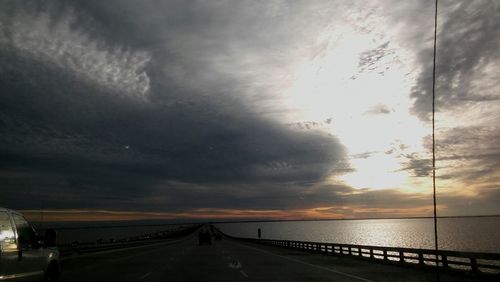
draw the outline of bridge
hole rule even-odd
[[[270,240],[243,239],[225,236],[220,240],[212,240],[212,244],[199,245],[197,232],[179,238],[156,241],[146,244],[129,246],[124,248],[99,250],[95,252],[81,252],[71,255],[67,253],[62,259],[62,281],[235,281],[373,281],[436,281],[435,267],[415,267],[398,263],[396,258],[402,257],[393,250],[357,248],[353,246],[337,246],[333,244],[318,245],[318,243]],[[478,275],[471,272],[440,271],[440,281],[498,281],[498,275]],[[404,250],[403,259],[415,260],[419,265],[419,255],[408,254]],[[424,265],[428,265],[429,256],[423,253]],[[441,261],[445,257],[440,255]]]

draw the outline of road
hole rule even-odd
[[[195,234],[179,240],[150,246],[137,247],[130,249],[109,251],[65,258],[62,262],[62,281],[67,282],[94,281],[247,281],[285,281],[289,282],[300,281],[334,281],[363,282],[402,281],[435,281],[435,273],[408,268],[373,263],[347,258],[340,258],[316,254],[310,254],[298,251],[238,242],[226,238],[219,241],[215,240],[212,245],[199,245]],[[442,276],[440,281],[474,281],[464,277],[448,276]]]

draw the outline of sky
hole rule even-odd
[[[434,1],[391,0],[377,1],[167,1],[152,0],[18,1],[0,1],[0,206],[21,210],[32,219],[43,211],[45,220],[221,219],[304,219],[431,216],[432,212],[432,90]],[[436,174],[438,215],[447,216],[500,214],[500,3],[494,0],[443,1],[439,1],[436,71]]]

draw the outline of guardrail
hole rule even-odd
[[[103,243],[84,243],[76,245],[65,245],[59,246],[61,256],[65,257],[70,255],[104,251],[109,250],[149,245],[162,242],[167,242],[173,239],[189,235],[198,230],[200,226],[197,225],[172,232],[166,233],[162,232],[161,236],[153,234],[147,234],[137,239],[129,240],[121,240],[117,242]]]
[[[92,244],[89,244],[75,247],[67,248],[60,248],[60,253],[61,257],[65,257],[77,254],[81,254],[98,252],[110,250],[120,249],[133,247],[140,246],[145,246],[163,242],[167,242],[173,240],[173,238],[171,239],[143,240],[139,241],[135,241],[119,243]]]
[[[245,238],[235,237],[224,234],[227,237],[239,240],[256,243],[306,251],[328,255],[339,256],[345,256],[386,263],[427,268],[433,268],[438,266],[442,269],[449,271],[456,271],[467,272],[473,275],[500,275],[500,254],[495,253],[464,252],[441,250],[437,251],[430,249],[420,249],[358,245],[315,242],[284,240],[263,239]]]

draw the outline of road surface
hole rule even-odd
[[[311,254],[300,251],[258,245],[226,239],[212,241],[212,245],[198,245],[198,237],[194,234],[182,239],[150,246],[145,246],[124,250],[118,250],[68,257],[62,260],[62,282],[99,281],[247,281],[271,281],[275,282],[316,281],[380,282],[385,281],[435,281],[435,273],[410,268],[372,263],[349,258],[340,258],[316,254]],[[442,276],[440,281],[480,281],[454,276]]]

